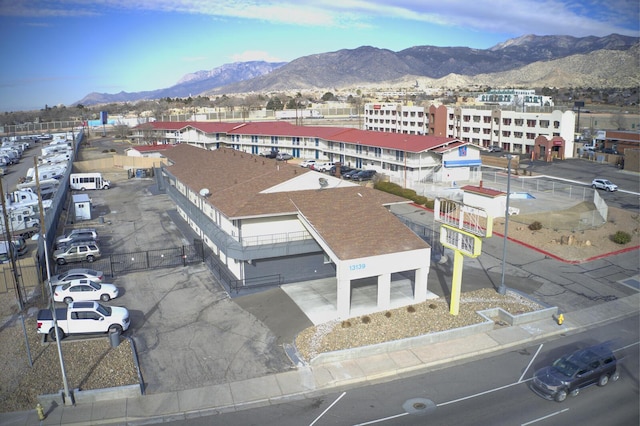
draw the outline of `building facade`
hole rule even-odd
[[[162,168],[161,178],[180,215],[211,250],[230,277],[227,281],[230,293],[287,283],[324,279],[336,279],[336,318],[349,318],[353,310],[352,285],[376,285],[378,297],[373,311],[388,309],[406,301],[397,297],[392,289],[402,287],[413,296],[412,304],[428,298],[427,282],[431,252],[430,246],[397,219],[389,210],[390,205],[407,202],[409,200],[294,165],[229,148],[207,150],[187,144],[180,144],[165,152],[170,163]]]
[[[259,154],[275,150],[288,153],[296,158],[337,163],[359,169],[371,169],[403,187],[415,188],[425,184],[450,184],[463,181],[477,184],[481,178],[480,148],[453,138],[405,134],[321,126],[297,126],[281,121],[275,122],[224,123],[206,122],[161,122],[147,123],[134,129],[134,138],[146,143],[175,144],[185,143],[210,150],[228,147],[250,154]]]
[[[537,95],[533,89],[495,89],[479,95],[476,97],[476,101],[481,104],[505,106],[513,106],[517,108],[525,109],[529,107],[551,107],[555,105],[551,96]]]
[[[397,133],[417,135],[426,135],[428,130],[427,121],[427,113],[424,107],[419,106],[405,105],[394,103],[366,103],[364,109],[364,128],[368,130],[393,133]]]
[[[452,107],[443,105],[437,106],[433,105],[429,107],[428,117],[429,135],[452,138],[484,148],[497,145],[507,152],[522,154],[531,154],[537,151],[535,140],[540,136],[544,136],[549,139],[558,138],[564,139],[564,154],[554,153],[557,157],[569,158],[573,156],[573,148],[575,124],[575,115],[574,111],[546,110],[524,112],[497,108],[485,109],[474,107]]]

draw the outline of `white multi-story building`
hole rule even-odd
[[[476,101],[482,104],[488,104],[504,106],[511,106],[523,108],[532,107],[550,107],[554,106],[553,100],[550,96],[536,95],[535,90],[525,89],[495,89],[477,96]]]
[[[573,111],[552,110],[545,108],[539,108],[535,111],[531,110],[525,112],[507,109],[494,108],[490,109],[485,108],[458,106],[454,107],[442,105],[438,106],[433,105],[429,107],[428,118],[429,135],[453,138],[482,147],[497,145],[507,152],[527,154],[534,153],[538,154],[538,148],[535,141],[540,136],[545,136],[548,140],[561,138],[565,140],[561,153],[560,146],[556,147],[557,154],[551,154],[564,158],[570,158],[574,152],[573,145],[576,119]]]
[[[425,108],[420,106],[404,105],[396,103],[366,103],[364,109],[364,126],[365,130],[370,130],[391,133],[397,133],[417,135],[427,135],[427,114]]]

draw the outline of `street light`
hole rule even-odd
[[[507,193],[506,197],[505,218],[505,224],[503,246],[502,265],[501,278],[501,282],[498,290],[498,294],[505,295],[507,289],[505,285],[505,268],[507,248],[508,233],[509,213],[510,187],[510,172],[512,156],[511,154],[507,154],[508,163],[507,168]]]

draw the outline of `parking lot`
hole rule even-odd
[[[125,306],[130,310],[132,325],[126,333],[135,341],[147,393],[172,391],[240,380],[288,370],[291,365],[282,348],[280,336],[275,336],[260,320],[231,300],[203,262],[196,265],[150,269],[110,276],[107,269],[105,279],[119,286],[121,296],[108,303],[115,306]],[[167,196],[156,191],[155,181],[151,178],[128,179],[126,171],[101,171],[113,184],[111,189],[102,191],[87,191],[92,201],[92,220],[75,223],[67,218],[64,227],[94,227],[98,231],[103,257],[91,265],[101,269],[110,255],[189,245],[193,243],[193,236],[186,224],[180,222],[174,206]],[[294,321],[296,310],[304,317],[292,302],[280,298],[286,306]],[[306,323],[303,319],[298,325],[304,327]]]

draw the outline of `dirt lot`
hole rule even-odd
[[[529,215],[512,216],[509,222],[508,234],[509,238],[515,240],[544,251],[566,261],[581,261],[632,247],[640,247],[640,215],[622,209],[610,208],[607,222],[597,228],[572,231],[547,227],[553,214],[555,223],[562,218],[568,223],[576,223],[574,216],[585,208],[580,204],[570,209]],[[623,231],[631,234],[631,242],[624,245],[616,244],[611,237],[618,231]],[[501,218],[494,221],[494,232],[504,234],[505,218]],[[531,231],[527,225],[539,220],[543,227],[537,231]]]

